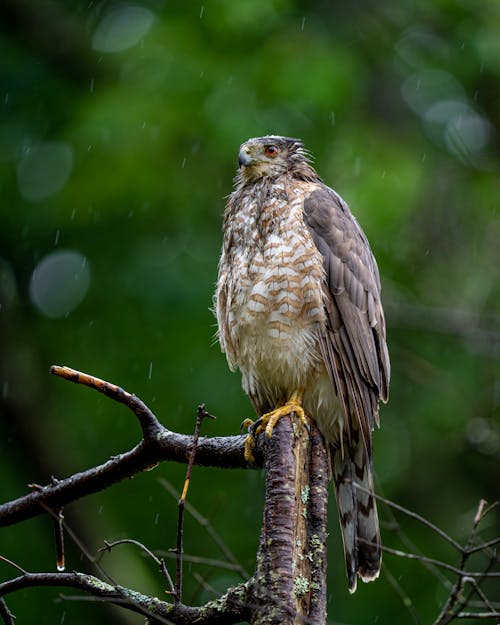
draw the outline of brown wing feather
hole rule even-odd
[[[323,257],[325,272],[325,303],[328,314],[328,326],[321,340],[322,352],[335,390],[342,403],[349,428],[359,427],[370,459],[371,457],[371,432],[374,422],[378,422],[378,400],[387,401],[390,367],[385,336],[385,322],[380,297],[380,281],[378,269],[367,239],[346,204],[333,190],[322,184],[317,184],[304,201],[304,218],[316,245]]]

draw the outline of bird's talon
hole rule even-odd
[[[244,451],[244,457],[247,463],[251,464],[255,462],[255,458],[253,452],[255,445],[255,440],[253,434],[248,434],[245,440]]]
[[[248,418],[244,419],[240,425],[240,433],[242,433],[244,429],[248,429],[252,427],[256,423],[251,419]]]

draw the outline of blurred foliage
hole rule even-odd
[[[272,133],[302,137],[315,156],[318,171],[350,204],[369,237],[380,265],[393,371],[390,403],[382,411],[382,427],[375,437],[375,464],[380,492],[432,520],[460,540],[467,535],[478,500],[498,498],[500,478],[499,374],[500,228],[498,201],[500,98],[500,5],[482,0],[339,2],[287,0],[208,0],[203,4],[175,1],[4,0],[1,12],[0,185],[2,193],[0,240],[0,378],[1,386],[0,487],[4,501],[26,492],[26,484],[69,475],[133,446],[141,433],[131,413],[96,394],[48,376],[49,364],[66,364],[115,382],[140,396],[170,429],[192,432],[197,403],[205,402],[218,421],[204,424],[206,435],[234,434],[252,409],[214,341],[214,320],[210,309],[221,239],[221,216],[232,178],[239,144],[249,137]],[[154,549],[168,549],[175,543],[176,503],[157,480],[161,475],[180,488],[185,467],[166,465],[68,507],[65,518],[92,554],[107,539],[134,537]],[[410,601],[424,623],[431,623],[444,601],[447,589],[418,563],[386,556],[383,577],[348,597],[335,512],[331,512],[329,623],[411,623]],[[252,572],[263,501],[262,473],[195,468],[189,500],[207,517],[245,568]],[[57,590],[22,591],[8,600],[20,623],[141,623],[143,618],[91,603],[59,602]],[[54,569],[52,526],[45,517],[0,532],[0,552],[30,570]],[[105,556],[104,565],[122,584],[164,597],[156,567],[128,545]],[[209,597],[192,575],[196,571],[219,590],[238,578],[227,571],[194,564],[186,567],[186,600],[198,603]],[[456,563],[453,553],[426,529],[398,516],[404,530],[420,551]],[[187,554],[217,558],[221,555],[202,528],[189,518],[185,533]],[[69,570],[88,567],[77,548],[68,547]],[[399,544],[389,527],[384,531],[385,544]],[[0,562],[2,580],[15,572]],[[492,523],[484,537],[499,533]]]

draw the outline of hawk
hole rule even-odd
[[[219,342],[232,370],[241,369],[243,387],[260,417],[258,431],[265,429],[269,436],[278,418],[293,411],[304,419],[304,412],[315,420],[327,443],[335,488],[343,540],[349,590],[355,592],[358,575],[364,582],[378,578],[381,564],[381,545],[375,497],[373,493],[373,469],[372,434],[374,423],[379,424],[378,409],[380,400],[387,401],[390,371],[378,268],[366,237],[347,205],[336,192],[324,184],[311,165],[308,153],[299,139],[270,135],[251,139],[242,144],[239,153],[239,167],[224,215],[224,236],[215,299]],[[252,457],[250,443],[246,448],[247,459]]]

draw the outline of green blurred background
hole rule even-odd
[[[27,492],[26,484],[68,476],[134,446],[141,433],[130,412],[96,393],[49,376],[50,364],[65,364],[110,380],[139,395],[170,429],[191,433],[198,403],[204,402],[218,420],[204,423],[205,435],[234,434],[252,409],[214,340],[215,326],[210,308],[221,241],[221,214],[233,181],[239,144],[249,137],[272,133],[301,137],[314,155],[318,173],[348,201],[371,241],[381,272],[393,371],[390,403],[381,410],[382,429],[375,436],[375,465],[380,493],[423,514],[458,539],[464,541],[480,498],[499,498],[499,322],[500,5],[484,0],[341,2],[285,0],[134,1],[129,2],[6,0],[1,4],[0,229],[0,490],[3,501]],[[164,551],[175,545],[176,502],[159,480],[163,477],[180,489],[185,468],[165,465],[66,508],[66,520],[92,554],[108,539],[133,538]],[[417,563],[387,555],[382,579],[348,596],[332,496],[329,554],[329,623],[431,623],[448,593],[442,582]],[[252,572],[262,513],[264,476],[261,472],[195,468],[189,499],[221,535],[242,565]],[[62,601],[55,589],[19,591],[7,601],[21,623],[142,623],[144,618],[95,603]],[[0,553],[32,571],[55,569],[51,522],[42,517],[0,531]],[[102,560],[106,570],[124,585],[164,597],[162,581],[154,565],[131,546],[121,546]],[[459,564],[457,556],[430,531],[399,515],[403,540],[383,505],[384,542]],[[198,577],[219,590],[240,579],[234,571],[192,563],[185,570],[185,601],[196,604],[212,597]],[[201,526],[187,518],[184,547],[188,554],[221,559],[222,555]],[[77,548],[68,546],[68,569],[91,570]],[[500,533],[493,517],[483,526],[485,539]],[[1,579],[17,574],[0,562]]]

